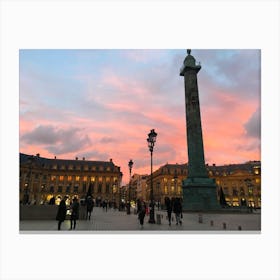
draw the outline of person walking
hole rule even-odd
[[[58,222],[58,230],[61,230],[61,227],[62,221],[63,223],[66,217],[66,213],[67,209],[66,207],[65,198],[63,198],[60,202],[58,209],[57,216],[56,214],[56,219]]]
[[[90,221],[92,211],[93,209],[94,204],[93,200],[91,196],[88,196],[87,201],[86,199],[86,203],[87,213],[86,220],[89,219]]]
[[[171,201],[169,197],[166,197],[165,200],[165,204],[167,212],[168,219],[169,225],[170,227],[171,225],[171,217],[172,209],[172,205]]]
[[[179,222],[180,225],[182,225],[181,217],[182,213],[182,205],[179,198],[177,197],[174,202],[173,209],[174,214],[175,212],[176,224],[177,226]]]
[[[146,205],[143,199],[139,199],[137,204],[137,208],[138,218],[140,223],[141,229],[143,229],[144,219],[146,212]]]
[[[70,230],[75,229],[76,227],[76,221],[79,217],[79,203],[77,198],[75,197],[74,196],[73,202],[71,206],[71,211],[72,209],[71,215],[71,219],[70,217],[71,223]]]

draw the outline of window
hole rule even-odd
[[[72,181],[72,176],[70,176],[72,175],[68,176],[67,180],[70,181]]]
[[[55,175],[51,175],[51,181],[55,181],[56,180],[56,176]]]
[[[106,193],[108,194],[110,189],[109,184],[106,184]]]
[[[45,192],[46,190],[46,185],[44,184],[42,185],[41,186],[41,192]]]
[[[64,176],[62,175],[59,176],[59,181],[63,181],[64,180]]]
[[[96,169],[95,165],[94,167],[93,165],[91,168],[92,171],[95,171]]]
[[[232,191],[233,196],[238,196],[238,191],[235,186]]]
[[[102,179],[104,178],[100,177],[99,178],[99,182],[102,182]]]
[[[103,171],[104,169],[104,167],[103,166],[99,166],[99,171]]]
[[[168,192],[168,188],[165,184],[164,189],[164,193],[167,194]]]
[[[83,169],[86,171],[88,170],[88,165],[85,165]]]
[[[90,179],[91,182],[95,182],[95,177],[93,176],[91,176]]]
[[[77,175],[75,178],[76,181],[79,181],[80,180],[80,176]]]
[[[62,190],[62,186],[60,184],[58,187],[58,192],[60,192],[61,194]]]
[[[69,165],[68,168],[69,170],[73,170],[73,165]]]
[[[83,179],[84,182],[88,181],[87,180],[87,176],[84,176]]]
[[[54,193],[54,186],[50,186],[50,193]]]
[[[101,193],[102,185],[103,184],[99,184],[98,187],[98,193]]]
[[[111,169],[112,168],[108,167],[107,166],[106,171],[110,171]]]
[[[70,193],[71,186],[67,186],[66,189],[66,193]]]
[[[78,186],[74,186],[74,193],[78,193]]]
[[[248,193],[249,195],[253,195],[253,186],[248,186]]]

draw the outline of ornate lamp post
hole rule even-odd
[[[130,205],[131,207],[130,203],[130,199],[131,185],[130,187],[131,181],[131,172],[133,164],[133,162],[131,159],[128,164],[130,175],[129,186],[128,191],[128,195],[127,210],[127,214],[130,214]]]
[[[155,223],[154,206],[154,202],[153,185],[152,168],[153,163],[152,160],[153,151],[154,145],[156,141],[157,133],[156,133],[153,128],[148,135],[147,141],[148,143],[149,150],[151,154],[151,183],[150,200],[150,217],[148,222],[153,224]]]

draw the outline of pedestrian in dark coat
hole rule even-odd
[[[62,229],[61,228],[61,223],[64,222],[64,221],[66,217],[66,212],[67,210],[65,200],[66,199],[62,199],[60,202],[58,209],[57,216],[56,214],[56,219],[58,222],[58,230]]]
[[[91,196],[88,196],[88,197],[86,201],[87,213],[87,217],[85,218],[90,220],[92,211],[93,209],[94,204],[93,200]]]
[[[71,216],[71,225],[70,230],[75,229],[76,227],[76,220],[78,220],[79,216],[79,203],[77,198],[75,197],[73,200],[73,202],[71,206],[71,211],[72,209]]]
[[[181,226],[182,224],[181,218],[182,212],[182,206],[181,202],[179,198],[176,198],[174,202],[173,209],[174,214],[175,213],[176,220],[176,224],[177,226],[179,222]]]
[[[167,212],[168,219],[169,223],[169,226],[171,226],[171,219],[172,207],[172,203],[169,197],[166,197],[165,200],[165,204]]]
[[[137,204],[137,208],[138,218],[140,222],[141,228],[142,229],[143,229],[144,219],[146,212],[146,205],[144,201],[142,200],[144,199],[139,199]]]

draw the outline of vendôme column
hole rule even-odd
[[[220,208],[217,197],[217,191],[216,193],[217,186],[215,183],[214,179],[208,177],[208,173],[205,166],[204,152],[202,131],[199,98],[197,78],[197,74],[200,70],[201,66],[196,64],[196,60],[191,54],[191,50],[187,49],[187,55],[180,70],[180,76],[184,76],[185,90],[186,125],[187,135],[188,157],[188,176],[183,182],[183,210],[215,210]]]

